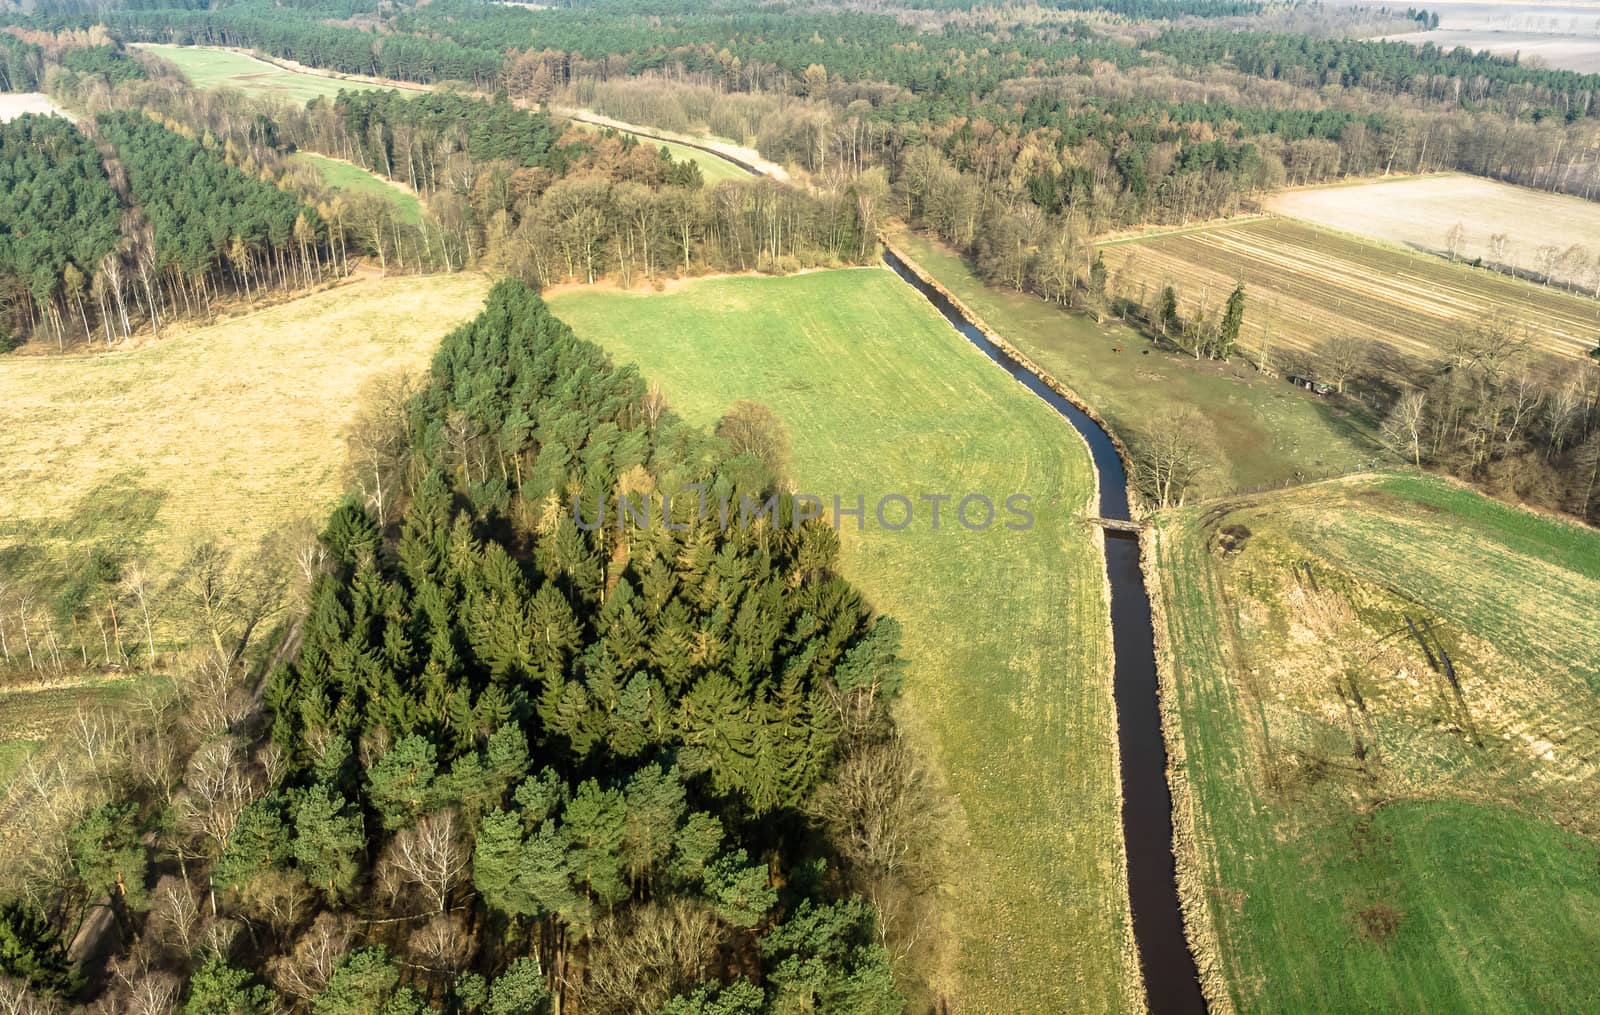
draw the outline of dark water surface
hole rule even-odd
[[[1185,937],[1176,884],[1171,797],[1166,775],[1167,758],[1159,707],[1151,609],[1140,567],[1138,535],[1106,529],[1105,552],[1111,591],[1110,607],[1114,650],[1114,700],[1117,707],[1123,801],[1123,827],[1128,863],[1133,926],[1151,1013],[1193,1013],[1206,1011],[1197,971]],[[942,295],[923,282],[887,249],[884,260],[900,277],[926,297],[965,338],[1067,420],[1087,440],[1099,477],[1100,517],[1129,520],[1128,480],[1124,465],[1110,436],[1089,416],[993,344]]]

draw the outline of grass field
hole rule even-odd
[[[354,415],[364,381],[381,372],[424,367],[443,332],[476,312],[488,287],[479,276],[461,274],[361,281],[125,351],[77,356],[0,357],[0,431],[6,434],[7,454],[0,458],[0,573],[53,597],[62,568],[96,548],[145,565],[156,579],[168,572],[194,544],[209,539],[234,548],[248,546],[284,523],[321,514],[342,489],[340,471],[346,455],[341,430]]]
[[[1085,447],[1064,422],[963,341],[915,292],[884,269],[857,269],[772,279],[701,280],[662,296],[574,290],[551,301],[575,330],[660,382],[673,408],[689,419],[711,424],[738,398],[769,404],[788,423],[798,488],[851,504],[860,493],[869,507],[866,532],[844,525],[842,566],[877,608],[902,620],[910,668],[902,713],[913,734],[929,746],[958,805],[959,868],[950,879],[945,933],[960,952],[931,978],[959,1009],[977,1011],[1119,1010],[1126,1007],[1131,975],[1124,947],[1127,905],[1121,870],[1104,573],[1096,546],[1082,521],[1093,482]],[[965,494],[1032,494],[1038,521],[1032,530],[969,532],[949,522],[934,532],[925,512],[904,532],[886,531],[871,520],[872,507],[882,495]]]
[[[1242,364],[1218,364],[1160,351],[1128,327],[1099,327],[1083,315],[1070,314],[1031,296],[985,286],[955,253],[923,236],[904,234],[895,238],[921,265],[1000,333],[1046,370],[1076,390],[1137,448],[1141,430],[1168,408],[1189,409],[1206,420],[1214,467],[1198,481],[1199,494],[1212,494],[1346,471],[1371,461],[1376,452],[1369,436],[1374,422],[1358,411],[1319,399]]]
[[[1462,231],[1458,256],[1469,261],[1481,257],[1488,263],[1541,275],[1593,292],[1600,279],[1600,204],[1574,196],[1554,194],[1463,174],[1444,174],[1290,190],[1272,196],[1265,204],[1278,214],[1436,254],[1448,254],[1447,232],[1459,224]],[[1562,261],[1546,269],[1537,256],[1541,246],[1563,253],[1575,245],[1580,248],[1570,262]],[[1504,250],[1498,252],[1491,241],[1496,234],[1505,236]]]
[[[1158,537],[1168,721],[1177,723],[1195,831],[1192,858],[1221,947],[1221,968],[1238,1008],[1253,1011],[1578,1011],[1593,997],[1600,932],[1600,655],[1600,534],[1520,511],[1432,478],[1384,473],[1323,483],[1163,517]]]
[[[356,194],[365,193],[375,194],[393,202],[397,207],[401,221],[408,224],[418,224],[421,220],[421,205],[415,194],[380,178],[355,165],[309,152],[298,152],[292,156],[292,160],[315,168],[330,189]]]
[[[320,96],[333,97],[341,90],[372,89],[382,87],[373,84],[290,70],[262,61],[244,53],[225,50],[163,44],[141,44],[138,48],[159,56],[177,66],[196,88],[207,89],[230,87],[254,95],[261,95],[301,104]]]
[[[618,129],[618,133],[635,137],[641,143],[658,149],[665,147],[675,162],[693,161],[698,164],[705,186],[709,188],[725,180],[748,180],[752,175],[738,166],[718,156],[680,143],[641,136],[629,131]],[[573,124],[583,129],[597,131],[604,128],[579,120],[571,120]]]
[[[1349,335],[1370,342],[1379,358],[1392,350],[1413,361],[1436,361],[1452,335],[1502,317],[1519,335],[1525,329],[1536,352],[1582,360],[1600,335],[1600,302],[1428,255],[1283,218],[1193,229],[1106,244],[1101,248],[1117,293],[1154,304],[1163,286],[1174,286],[1182,315],[1191,316],[1202,303],[1216,316],[1237,281],[1244,281],[1250,302],[1240,344],[1254,355],[1267,329],[1278,361],[1284,351],[1313,354],[1330,338]],[[1359,194],[1362,186],[1342,189]]]

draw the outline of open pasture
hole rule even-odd
[[[939,938],[958,951],[925,972],[935,987],[971,1011],[1120,1011],[1130,1005],[1127,896],[1122,871],[1105,578],[1097,547],[1083,519],[1094,487],[1086,447],[1067,424],[961,339],[922,298],[886,269],[858,269],[785,277],[691,281],[663,296],[574,289],[551,300],[575,331],[660,383],[672,409],[692,420],[712,424],[739,398],[768,404],[789,427],[796,489],[849,505],[866,498],[865,532],[846,517],[841,534],[843,569],[878,609],[902,621],[909,664],[901,721],[929,752],[956,804],[950,828],[956,850]],[[946,514],[936,531],[921,496],[1028,493],[1038,517],[1030,531],[968,531]],[[892,493],[919,505],[915,523],[898,533],[876,523],[873,506]]]
[[[376,89],[382,86],[361,81],[340,79],[327,75],[287,69],[240,52],[222,49],[164,44],[141,44],[137,48],[154,54],[177,66],[196,88],[209,89],[228,87],[250,94],[279,99],[301,105],[317,97],[332,97],[342,90]]]
[[[1600,812],[1594,790],[1600,771],[1600,660],[1600,533],[1510,508],[1430,476],[1383,474],[1322,483],[1163,516],[1155,549],[1162,615],[1158,622],[1167,722],[1178,735],[1188,904],[1205,913],[1215,931],[1216,969],[1242,1010],[1572,1010],[1573,999],[1593,994],[1593,951],[1600,946]]]
[[[1407,250],[1283,218],[1205,227],[1105,244],[1102,248],[1116,292],[1154,304],[1164,286],[1175,287],[1180,313],[1187,318],[1203,308],[1210,317],[1218,314],[1237,280],[1245,283],[1249,302],[1240,343],[1246,353],[1257,356],[1265,335],[1273,350],[1314,354],[1329,339],[1346,335],[1368,341],[1381,362],[1386,349],[1414,361],[1439,361],[1455,335],[1499,321],[1516,334],[1527,334],[1534,352],[1580,360],[1594,347],[1600,330],[1600,301]],[[1359,194],[1363,186],[1341,190]],[[1344,227],[1358,228],[1354,217]]]
[[[1500,270],[1592,293],[1600,286],[1600,204],[1570,195],[1553,194],[1462,174],[1446,174],[1290,190],[1272,196],[1265,205],[1278,214],[1449,258],[1453,241],[1455,258],[1470,262],[1477,259]]]
[[[69,356],[0,357],[0,432],[7,434],[8,452],[0,461],[0,574],[10,583],[27,585],[47,603],[57,592],[65,564],[99,550],[128,562],[140,562],[156,581],[169,573],[193,544],[209,540],[233,548],[247,547],[286,522],[321,517],[343,488],[340,472],[346,456],[342,430],[354,416],[366,380],[385,371],[420,369],[427,363],[441,333],[475,313],[488,287],[478,275],[455,275],[364,280],[128,350]]]

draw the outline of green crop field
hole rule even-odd
[[[330,189],[357,194],[364,193],[375,194],[393,202],[398,209],[400,222],[417,225],[421,220],[421,205],[416,195],[355,165],[309,152],[299,152],[292,156],[294,161],[310,166],[316,170]]]
[[[1254,1011],[1573,1011],[1593,997],[1600,936],[1600,651],[1600,534],[1493,502],[1436,478],[1379,473],[1164,515],[1157,543],[1168,720],[1181,734],[1181,812],[1193,820],[1179,847],[1196,878],[1186,892],[1215,932],[1205,949],[1239,1008]]]
[[[358,81],[338,79],[327,75],[289,70],[255,58],[245,53],[226,50],[164,44],[143,44],[137,47],[175,64],[195,87],[202,89],[229,87],[251,94],[281,99],[302,105],[315,97],[336,95],[341,90],[375,89],[381,86]]]
[[[1137,451],[1141,431],[1170,410],[1187,410],[1203,419],[1199,435],[1213,464],[1197,481],[1197,493],[1208,495],[1348,471],[1371,463],[1379,453],[1371,436],[1377,423],[1360,407],[1322,399],[1264,375],[1245,364],[1202,361],[1158,349],[1129,327],[1097,325],[1084,315],[1068,313],[1041,299],[984,285],[956,253],[923,236],[903,233],[894,240],[989,325],[1047,371],[1082,395]]]
[[[967,344],[911,289],[884,269],[855,269],[789,277],[703,280],[660,296],[578,290],[561,294],[551,305],[575,330],[660,382],[672,407],[689,419],[712,423],[738,398],[765,402],[785,420],[792,438],[794,479],[800,491],[867,501],[867,531],[858,533],[848,518],[842,533],[844,569],[879,609],[903,621],[910,664],[902,719],[931,751],[957,804],[952,830],[959,853],[942,932],[960,951],[930,974],[937,988],[973,1011],[1121,1010],[1130,996],[1126,896],[1122,877],[1104,571],[1083,517],[1092,483],[1086,448],[1065,423]],[[1038,519],[1031,531],[965,531],[947,514],[934,532],[922,494],[1031,494]],[[873,506],[887,494],[903,494],[924,512],[903,532],[886,531],[872,518]]]

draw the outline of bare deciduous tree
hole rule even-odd
[[[189,954],[199,941],[202,922],[199,901],[192,885],[184,879],[168,875],[161,878],[156,887],[146,933],[152,933],[157,940],[181,954]]]
[[[1384,444],[1394,452],[1412,461],[1414,465],[1420,466],[1426,426],[1426,395],[1419,391],[1410,391],[1401,397],[1381,427],[1380,436]]]
[[[416,885],[422,890],[434,912],[441,913],[445,910],[451,891],[465,879],[471,868],[471,852],[463,840],[462,829],[454,810],[422,816],[417,823],[398,832],[386,850],[380,865],[391,867],[403,881]]]
[[[1337,336],[1324,343],[1318,358],[1319,370],[1336,388],[1338,392],[1343,393],[1348,382],[1365,368],[1369,359],[1369,349],[1367,343],[1352,336]]]
[[[645,419],[651,426],[657,425],[668,406],[667,401],[658,382],[652,380],[642,402],[641,408]]]
[[[61,1004],[53,998],[36,994],[25,980],[7,976],[0,976],[0,1015],[58,1015],[62,1010]]]
[[[199,663],[183,674],[180,684],[187,706],[184,720],[192,734],[199,739],[205,739],[225,732],[241,722],[249,712],[253,703],[249,692],[242,686],[243,674],[230,655],[207,653]]]
[[[1207,460],[1203,437],[1207,424],[1196,412],[1185,410],[1176,410],[1157,417],[1136,447],[1135,466],[1140,487],[1162,507],[1180,505],[1197,477],[1204,472]]]
[[[610,1015],[659,1010],[669,999],[703,980],[725,933],[716,916],[698,903],[678,899],[665,903],[644,903],[625,915],[606,917],[590,938],[595,943],[588,965],[589,978],[583,993],[583,1010]]]
[[[411,934],[407,941],[408,950],[419,963],[435,971],[455,972],[465,967],[471,958],[474,947],[474,941],[460,913],[439,913]]]
[[[346,914],[323,912],[317,916],[310,927],[298,940],[289,954],[275,957],[267,964],[268,975],[277,989],[287,995],[309,1002],[325,988],[340,958],[348,951],[354,936],[354,919]]]
[[[256,794],[257,788],[246,763],[246,752],[234,737],[223,737],[201,745],[191,757],[177,802],[178,819],[181,826],[208,841],[210,855],[219,855],[227,846],[242,810]]]
[[[717,424],[716,433],[728,443],[736,453],[750,453],[765,463],[775,476],[784,477],[787,471],[790,445],[786,427],[774,411],[761,403],[740,399]]]
[[[346,433],[350,449],[349,468],[352,479],[381,524],[386,524],[392,511],[395,494],[402,480],[410,446],[407,416],[409,405],[418,388],[416,378],[408,372],[399,371],[376,377],[364,387],[360,397],[360,410]]]

